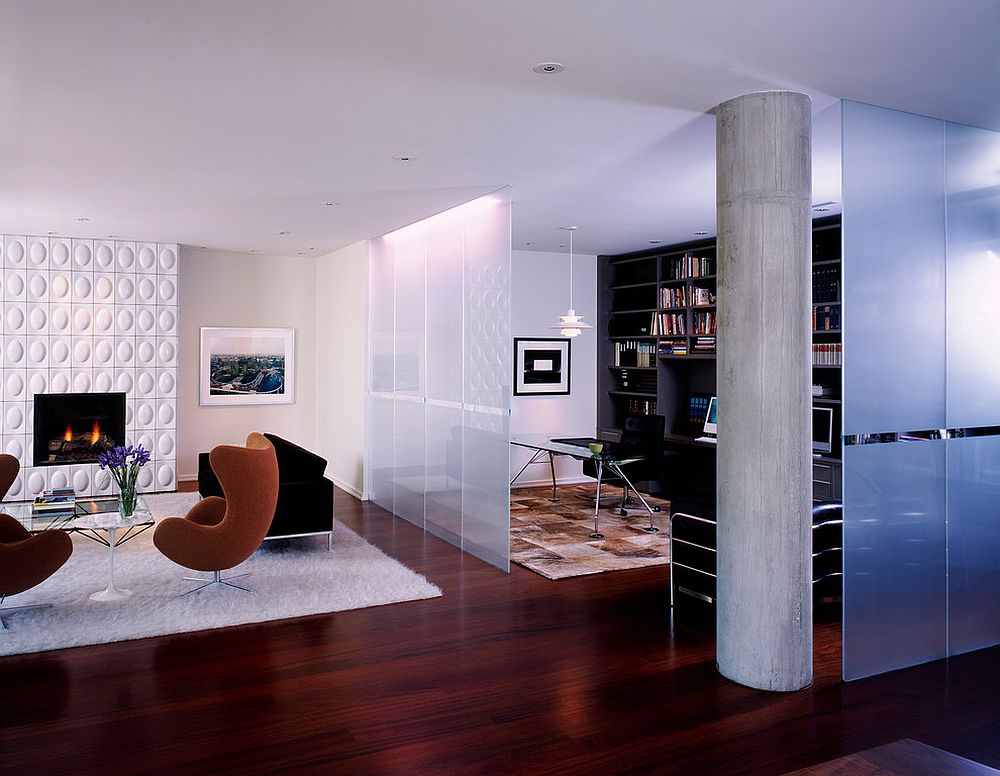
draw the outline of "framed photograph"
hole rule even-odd
[[[291,328],[251,328],[201,327],[200,404],[205,406],[226,405],[285,404],[294,402],[295,330]]]
[[[514,396],[539,395],[568,395],[570,391],[570,352],[571,340],[563,338],[514,338],[515,361],[514,388]]]

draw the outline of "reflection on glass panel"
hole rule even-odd
[[[844,394],[844,434],[856,434],[944,427],[945,385],[945,218],[944,121],[846,101],[843,105],[843,171]]]
[[[460,403],[463,397],[463,283],[464,261],[464,228],[433,228],[428,235],[427,250],[426,347],[426,395],[428,399]]]
[[[407,400],[397,395],[395,400],[394,431],[393,510],[396,515],[423,528],[424,522],[424,406],[422,401]]]
[[[1000,150],[1000,133],[949,123],[947,127],[947,188],[948,354],[947,427],[989,426],[1000,424],[1000,409],[996,398],[1000,395],[1000,360],[997,356],[997,334],[1000,330]]]
[[[425,529],[455,545],[461,546],[462,525],[463,449],[462,409],[451,406],[440,406],[429,402],[425,408]]]
[[[510,491],[509,486],[510,450],[509,415],[467,411],[464,415],[463,480],[463,550],[505,570],[509,570],[509,539]]]
[[[844,559],[843,678],[850,680],[943,657],[947,651],[946,550],[944,489],[941,485],[945,471],[945,441],[846,446],[844,453]]]
[[[390,511],[393,507],[392,479],[394,426],[392,392],[393,386],[394,332],[394,263],[391,247],[383,239],[373,241],[370,254],[369,277],[369,338],[370,360],[368,419],[369,424],[368,437],[368,473],[373,502]]]
[[[949,654],[956,654],[1000,643],[1000,526],[1000,436],[948,440],[948,540]]]
[[[394,408],[392,399],[371,395],[368,402],[368,415],[369,427],[368,440],[368,467],[370,479],[371,497],[374,503],[391,512],[393,508],[394,427]]]

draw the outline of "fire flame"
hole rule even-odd
[[[95,421],[93,424],[90,439],[90,445],[96,445],[100,441],[101,435],[101,431],[100,427],[99,422]]]
[[[64,435],[63,439],[68,442],[72,441],[73,437],[71,426],[67,424]]]

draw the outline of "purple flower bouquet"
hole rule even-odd
[[[142,445],[130,446],[118,446],[99,454],[98,459],[101,470],[107,469],[119,488],[119,508],[124,518],[131,518],[134,512],[137,498],[136,485],[139,469],[150,461],[150,454]]]

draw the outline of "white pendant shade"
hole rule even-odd
[[[583,330],[594,328],[590,324],[584,323],[582,315],[577,315],[572,303],[573,285],[573,233],[577,228],[576,226],[564,227],[570,233],[569,244],[569,280],[570,304],[567,313],[561,316],[558,323],[548,327],[554,329],[558,329],[561,335],[570,338],[578,336]]]

